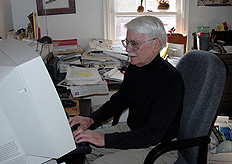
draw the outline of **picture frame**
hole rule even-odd
[[[47,4],[44,7],[45,3],[44,0],[36,0],[37,8],[37,10],[38,16],[42,16],[45,15],[45,8],[46,10],[46,15],[50,15],[67,14],[76,13],[75,0],[45,0]]]
[[[198,0],[198,7],[203,7],[218,6],[232,6],[232,1],[230,0]]]

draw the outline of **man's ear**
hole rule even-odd
[[[160,39],[155,39],[152,44],[154,45],[152,45],[153,47],[153,52],[159,52],[160,51],[161,43]]]

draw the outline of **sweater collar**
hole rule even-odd
[[[140,70],[141,71],[147,71],[151,69],[154,69],[152,70],[157,69],[162,65],[160,64],[163,60],[160,56],[160,54],[158,54],[149,64],[141,67],[133,66],[137,68],[136,69]]]

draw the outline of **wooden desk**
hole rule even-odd
[[[232,117],[232,54],[228,54],[218,55],[218,54],[216,55],[223,59],[228,66],[229,70],[229,85],[227,89],[225,99],[224,99],[222,107],[220,111],[220,114],[226,115],[230,117]]]

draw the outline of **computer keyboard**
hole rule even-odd
[[[71,156],[71,154],[84,153],[91,153],[91,149],[92,150],[88,142],[82,142],[80,143],[76,143],[76,149],[69,153]],[[80,125],[81,124],[77,124],[71,127],[72,132],[76,130]],[[66,113],[67,118],[68,118],[70,117],[68,113],[65,111]]]

